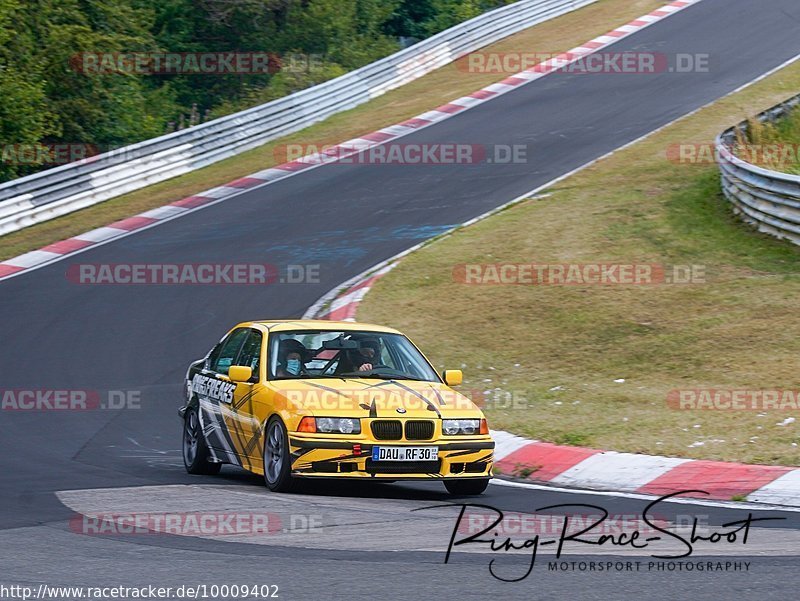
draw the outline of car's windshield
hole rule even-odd
[[[401,380],[440,381],[435,371],[411,342],[402,335],[367,331],[313,331],[303,330],[274,333],[270,336],[269,363],[269,379],[326,378],[371,378]]]

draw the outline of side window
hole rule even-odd
[[[219,355],[225,340],[224,340],[217,343],[213,349],[211,350],[204,366],[206,369],[210,369],[212,365],[214,365]]]
[[[386,338],[382,338],[378,346],[382,349],[380,355],[380,363],[392,369],[399,370],[403,369],[402,365],[396,360],[396,352],[393,345],[390,340]]]
[[[262,334],[258,331],[254,330],[250,330],[248,336],[243,345],[235,364],[239,366],[244,366],[251,367],[253,371],[253,376],[258,380],[261,347],[262,343]]]
[[[424,374],[426,370],[420,363],[421,357],[419,359],[415,358],[409,354],[408,349],[401,345],[392,342],[389,346],[391,346],[389,355],[391,360],[386,362],[393,368],[414,375]]]
[[[222,343],[216,356],[211,358],[210,365],[211,370],[224,375],[228,375],[228,370],[237,356],[242,345],[250,330],[245,328],[241,328],[236,330]]]

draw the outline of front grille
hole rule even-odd
[[[441,461],[374,461],[371,459],[367,459],[365,468],[367,473],[374,474],[422,473],[439,473],[441,468]]]
[[[405,425],[405,438],[408,440],[428,440],[433,438],[434,428],[434,423],[431,421],[408,421]]]
[[[377,440],[400,440],[402,436],[402,423],[398,420],[379,420],[371,422],[371,427],[373,435]]]

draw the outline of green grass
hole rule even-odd
[[[527,479],[540,468],[537,466],[531,466],[520,464],[514,466],[514,468],[511,475],[516,478],[523,479]]]
[[[372,289],[359,309],[358,320],[389,324],[409,334],[439,367],[464,368],[464,390],[481,399],[488,390],[485,406],[491,427],[554,443],[695,458],[793,465],[800,461],[798,422],[779,427],[787,412],[674,410],[667,406],[668,391],[688,388],[797,389],[797,358],[800,354],[800,248],[759,233],[736,219],[720,192],[716,166],[676,164],[667,158],[675,144],[709,144],[720,131],[793,95],[800,86],[800,64],[795,64],[747,89],[685,119],[556,185],[547,197],[522,202],[487,219],[442,238],[407,257]],[[453,267],[461,263],[658,263],[666,265],[701,265],[705,271],[705,282],[681,285],[601,286],[466,285],[453,280]]]
[[[752,162],[755,160],[759,165],[773,170],[800,175],[800,156],[797,149],[800,145],[800,109],[795,108],[783,118],[773,123],[763,123],[753,118],[749,120],[749,128],[745,139],[740,135],[735,148],[735,153],[744,160]]]

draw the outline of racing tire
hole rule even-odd
[[[182,452],[185,469],[188,473],[196,475],[214,475],[220,472],[221,463],[213,463],[209,461],[211,455],[204,436],[196,408],[191,408],[185,413],[182,443]]]
[[[462,496],[480,495],[485,491],[489,483],[489,478],[480,478],[482,479],[446,480],[445,479],[444,484],[448,492],[453,495]]]
[[[266,486],[273,492],[290,492],[294,487],[295,482],[291,474],[291,459],[288,441],[288,433],[281,419],[274,415],[268,422],[265,431],[263,459],[264,467],[264,478]]]

